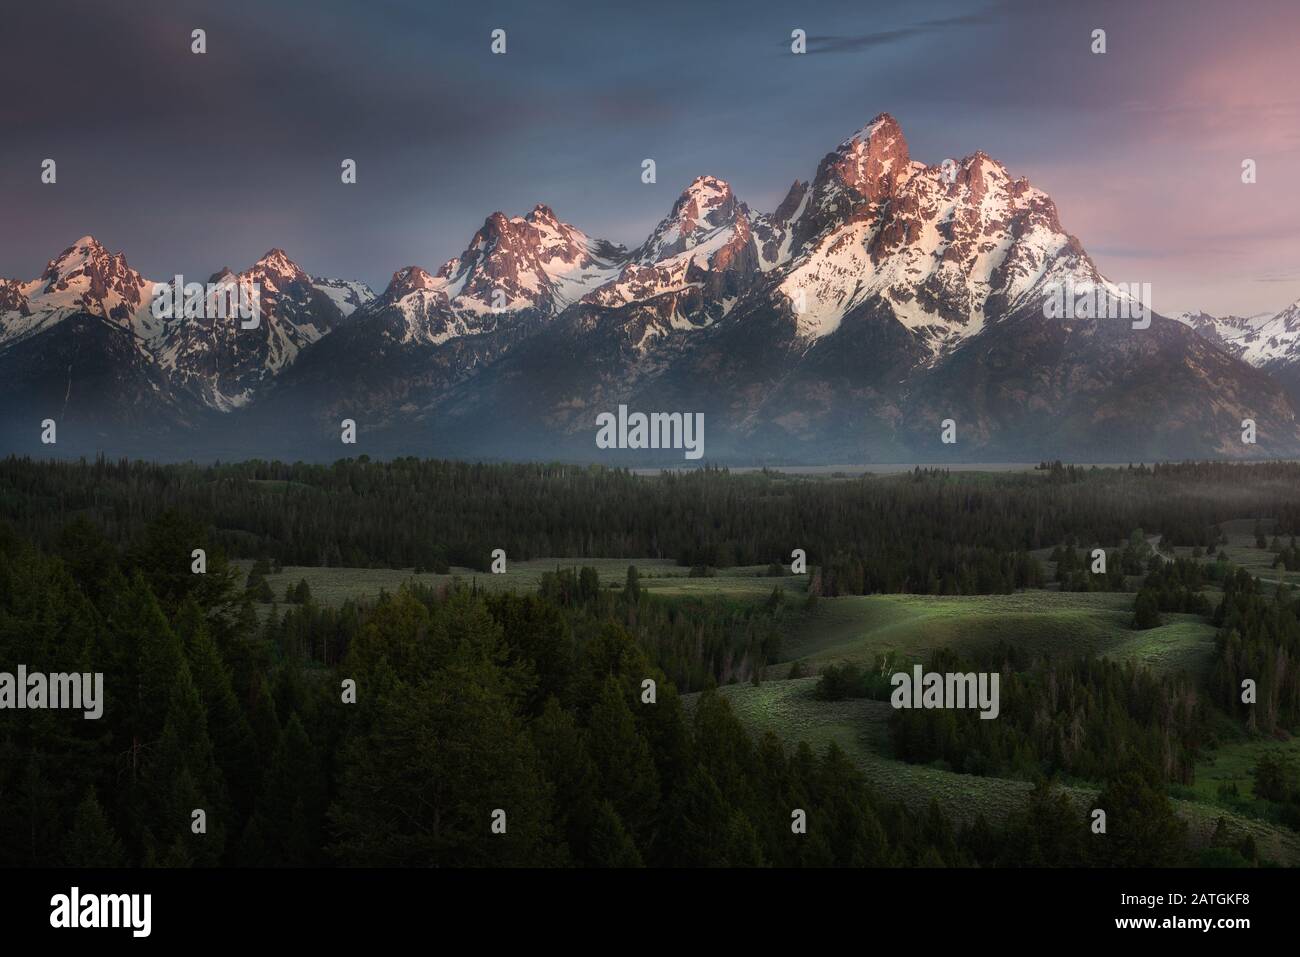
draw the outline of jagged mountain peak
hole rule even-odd
[[[908,145],[896,120],[888,113],[881,113],[823,157],[819,164],[798,217],[787,250],[795,254],[814,240],[852,220],[872,217],[877,214],[881,205],[893,198],[914,173],[916,165],[911,162]]]
[[[1215,316],[1203,311],[1184,312],[1172,317],[1244,361],[1256,367],[1274,368],[1284,366],[1300,369],[1300,301],[1276,313],[1262,313],[1249,316]]]
[[[838,148],[842,151],[852,150],[858,145],[868,143],[878,136],[890,139],[902,139],[903,135],[901,127],[893,115],[887,112],[881,112],[871,119],[868,123],[853,134],[841,141]]]
[[[780,288],[790,296],[799,333],[813,339],[836,332],[844,315],[873,301],[883,303],[897,320],[922,340],[932,359],[983,330],[986,321],[1007,313],[1050,283],[1069,275],[1079,281],[1101,279],[1077,240],[1063,231],[1052,199],[1022,178],[1014,180],[1003,165],[980,149],[960,160],[928,165],[911,160],[897,123],[884,113],[822,161],[811,192],[810,209],[794,223],[791,262]],[[781,235],[781,227],[770,221],[767,251]],[[795,190],[784,205],[794,205]]]
[[[773,222],[786,223],[792,219],[808,189],[810,183],[796,179],[792,184],[785,197],[771,216]]]
[[[381,297],[389,301],[396,301],[414,292],[434,289],[438,284],[434,277],[421,267],[417,266],[409,266],[395,272]]]
[[[276,247],[270,250],[257,260],[243,275],[257,278],[273,292],[283,292],[293,285],[305,287],[310,285],[311,279],[305,271],[280,248]]]
[[[511,217],[498,210],[487,217],[461,256],[449,260],[439,269],[435,282],[441,282],[448,309],[479,314],[533,311],[552,315],[613,277],[626,252],[622,247],[604,240],[593,240],[580,229],[561,220],[548,205],[538,203],[527,215]]]
[[[535,225],[542,224],[554,227],[559,227],[563,225],[558,218],[551,207],[542,203],[538,203],[534,207],[524,218],[525,221]]]
[[[228,265],[209,278],[209,283],[230,282],[237,286],[239,308],[256,303],[257,323],[249,324],[253,317],[244,315],[177,317],[167,323],[154,349],[157,363],[176,386],[209,408],[227,412],[249,405],[269,382],[294,363],[302,350],[320,340],[345,318],[375,297],[363,283],[312,278],[280,247],[271,248],[252,265],[237,274]]]
[[[814,187],[826,194],[833,194],[841,189],[855,192],[859,202],[877,202],[893,194],[896,186],[910,168],[909,146],[897,121],[889,113],[881,113],[866,126],[842,142],[836,150],[824,159]]]
[[[656,301],[656,321],[642,333],[638,346],[650,337],[665,334],[669,330],[686,331],[711,325],[726,315],[760,273],[758,249],[754,242],[749,209],[736,198],[729,184],[716,176],[705,175],[696,177],[677,198],[667,217],[660,221],[645,242],[628,256],[616,279],[587,294],[583,301],[609,308],[619,308],[635,302]]]
[[[113,256],[94,236],[86,235],[77,240],[48,262],[42,276],[51,292],[55,284],[79,274],[94,278],[109,279],[114,276],[127,277],[135,271],[129,269],[125,256],[121,252]]]
[[[63,250],[51,263],[76,258],[81,260],[101,254],[106,254],[108,250],[92,235],[88,234],[79,238]]]
[[[123,253],[112,254],[93,236],[87,235],[80,238],[48,263],[39,280],[25,287],[25,293],[29,301],[39,299],[39,309],[54,315],[83,311],[135,329],[141,335],[155,333],[157,329],[148,322],[147,312],[152,284],[130,267]]]
[[[696,177],[683,191],[677,203],[692,201],[705,208],[717,205],[732,195],[732,191],[729,183],[719,177],[707,173]]]
[[[273,247],[265,253],[256,261],[255,265],[274,266],[296,265],[282,248],[278,247]]]
[[[737,199],[726,181],[712,175],[704,175],[695,178],[681,193],[668,215],[655,228],[645,242],[632,253],[632,260],[643,265],[650,265],[688,251],[703,243],[722,229],[735,229],[741,221],[748,219],[748,210]]]

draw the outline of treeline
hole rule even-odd
[[[1023,588],[1041,587],[1044,576],[1041,563],[1023,550],[1010,551],[976,546],[956,547],[941,540],[922,540],[912,543],[897,541],[876,549],[856,547],[849,553],[836,553],[825,560],[812,584],[819,595],[828,596],[905,592],[938,595],[1005,594]]]
[[[1297,544],[1296,537],[1292,535],[1288,546],[1282,546],[1275,535],[1271,548],[1276,556],[1272,564],[1273,569],[1280,567],[1287,571],[1300,571],[1300,548]]]
[[[730,601],[717,597],[663,597],[640,590],[634,567],[630,566],[628,582],[620,589],[602,588],[595,568],[562,568],[543,574],[539,591],[541,604],[510,594],[489,593],[481,597],[508,632],[518,624],[520,641],[557,641],[566,645],[584,641],[598,633],[608,621],[617,621],[678,688],[691,692],[721,684],[762,681],[767,664],[780,658],[782,623],[791,610],[778,586],[767,602]],[[337,664],[362,628],[361,604],[349,600],[338,608],[313,604],[302,583],[287,589],[297,607],[272,609],[258,631],[263,642],[294,661],[329,666]],[[249,597],[260,597],[265,580],[253,579],[248,586]],[[436,587],[432,594],[446,596],[451,585]],[[549,662],[548,674],[562,668],[558,659]],[[522,604],[535,611],[521,617],[517,610]],[[553,609],[544,617],[534,610],[538,607]]]
[[[1160,534],[1167,543],[1208,548],[1219,543],[1221,522],[1247,514],[1268,520],[1282,531],[1300,519],[1293,502],[1300,464],[1160,466],[1123,469],[1075,468],[995,475],[919,469],[902,475],[840,479],[798,477],[772,472],[734,474],[718,470],[638,476],[624,470],[558,465],[481,465],[412,459],[372,462],[363,457],[321,466],[257,461],[206,466],[110,462],[52,463],[10,457],[0,463],[0,517],[45,548],[52,548],[65,525],[77,516],[89,517],[117,548],[135,547],[149,523],[170,509],[192,516],[227,554],[287,565],[418,567],[440,571],[454,565],[486,570],[493,548],[504,548],[513,561],[545,557],[667,557],[689,567],[788,564],[796,547],[823,570],[817,585],[826,594],[884,591],[957,594],[998,592],[1037,584],[1042,572],[1028,553],[1073,539],[1118,548],[1135,527]]]
[[[1280,822],[1293,830],[1300,831],[1300,777],[1289,757],[1280,751],[1265,751],[1261,754],[1252,770],[1254,795],[1258,798],[1269,802],[1277,808],[1277,815]]]
[[[1161,613],[1197,614],[1207,617],[1211,612],[1210,600],[1201,591],[1210,582],[1223,581],[1230,572],[1227,560],[1209,564],[1191,559],[1166,560],[1155,555],[1151,560],[1150,570],[1136,596],[1133,627],[1137,629],[1150,629],[1162,624]]]
[[[1217,628],[1215,665],[1211,679],[1211,693],[1216,704],[1243,722],[1250,730],[1270,734],[1300,728],[1300,604],[1289,589],[1266,585],[1242,569],[1232,569],[1223,581],[1223,596],[1212,617]]]
[[[1028,658],[1025,651],[1006,645],[985,655],[965,661],[950,649],[936,649],[927,665],[926,671],[958,674],[987,672],[1000,674],[1000,712],[996,720],[981,719],[978,709],[946,707],[937,709],[901,708],[891,714],[891,739],[896,756],[911,763],[939,762],[954,772],[1033,780],[1054,774],[1089,781],[1107,781],[1126,769],[1145,768],[1153,772],[1153,785],[1163,787],[1166,782],[1191,783],[1197,753],[1205,741],[1204,716],[1195,684],[1186,675],[1162,676],[1134,663],[1087,657],[1064,661],[1042,657]]]

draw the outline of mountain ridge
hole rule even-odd
[[[763,462],[953,456],[1070,457],[1068,448],[1170,456],[1300,454],[1299,396],[1285,372],[1300,368],[1300,304],[1266,321],[1154,316],[1152,332],[1115,320],[1049,320],[1043,303],[1062,283],[1097,287],[1107,298],[1126,295],[1102,276],[1078,239],[1064,230],[1052,199],[981,151],[933,167],[914,160],[895,118],[881,113],[822,158],[811,180],[796,180],[773,213],[753,213],[722,178],[706,174],[690,182],[643,243],[632,249],[589,235],[540,203],[523,216],[489,214],[461,254],[432,272],[415,265],[399,268],[378,296],[362,283],[312,277],[278,247],[238,274],[225,268],[211,278],[261,289],[257,327],[155,318],[150,309],[151,283],[88,235],[63,251],[36,281],[0,280],[0,376],[10,370],[8,394],[21,408],[59,379],[94,422],[95,390],[78,388],[75,356],[66,370],[40,356],[68,358],[69,317],[99,319],[123,380],[105,387],[111,363],[96,374],[113,407],[156,405],[176,454],[273,450],[321,458],[353,451],[336,444],[339,417],[355,418],[374,450],[503,458],[552,452],[595,460],[594,415],[627,400],[665,410],[705,412],[717,460]],[[1263,448],[1236,448],[1230,438],[1254,414]],[[111,407],[86,437],[103,444],[119,425]],[[936,446],[945,419],[958,423],[956,447]],[[29,424],[8,434],[11,446],[31,448]]]

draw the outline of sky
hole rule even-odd
[[[380,0],[293,2],[154,0],[106,3],[31,0],[5,4],[0,54],[0,276],[30,279],[74,239],[90,233],[151,279],[244,268],[277,246],[313,275],[365,280],[379,291],[405,265],[434,269],[461,252],[491,211],[522,215],[541,201],[592,236],[637,246],[694,176],[717,175],[754,211],[772,211],[795,179],[811,179],[822,156],[882,111],[897,117],[914,159],[933,164],[982,150],[1054,197],[1063,223],[1114,282],[1150,282],[1156,310],[1246,314],[1277,311],[1300,297],[1300,85],[1295,73],[1300,2],[1290,0],[1136,0],[1058,3],[1035,0],[626,2]],[[793,29],[807,32],[808,53],[790,52]],[[491,32],[506,30],[506,55],[491,54]],[[343,159],[357,161],[357,183],[340,182]],[[191,53],[193,29],[206,30],[207,53]],[[644,158],[656,160],[657,183],[640,181]],[[41,162],[57,162],[57,183],[41,183]],[[1094,29],[1106,30],[1106,53],[1091,52]],[[1241,183],[1245,159],[1256,161],[1257,182]]]

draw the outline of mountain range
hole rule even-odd
[[[171,460],[264,457],[328,460],[361,453],[486,459],[604,461],[628,465],[683,464],[681,451],[597,448],[596,417],[617,409],[704,414],[706,463],[755,464],[1066,460],[1110,462],[1195,457],[1300,456],[1300,302],[1273,316],[1154,315],[1146,329],[1122,319],[1048,318],[1043,305],[1063,282],[1123,295],[1061,224],[1052,199],[981,151],[937,166],[914,161],[896,120],[883,113],[823,157],[809,181],[796,180],[773,213],[753,212],[719,177],[701,176],[688,185],[644,242],[633,249],[590,236],[539,204],[523,217],[492,213],[461,254],[434,272],[407,265],[378,296],[363,283],[313,277],[277,248],[240,273],[222,268],[207,281],[255,285],[260,293],[260,322],[251,330],[232,319],[154,318],[151,282],[89,235],[74,242],[34,280],[0,279],[0,451],[50,455],[130,455]],[[41,444],[42,421],[57,422],[57,444]],[[356,422],[356,445],[340,442],[343,419]],[[1242,443],[1244,418],[1256,421],[1258,444]],[[954,422],[956,444],[940,442],[943,421]]]

